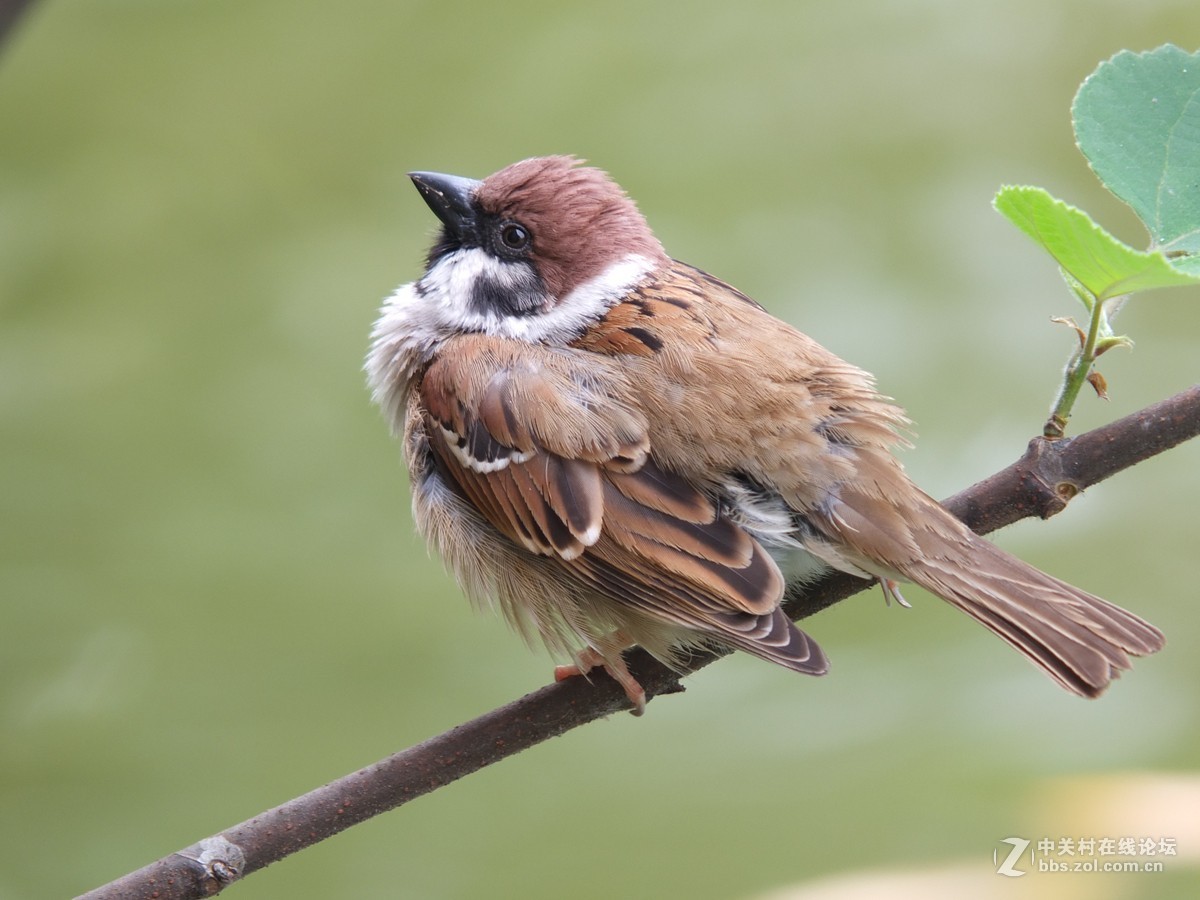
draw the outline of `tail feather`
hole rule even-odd
[[[1144,656],[1158,651],[1165,644],[1161,631],[1135,615],[1034,568],[970,532],[966,541],[957,540],[928,555],[905,573],[912,581],[939,595],[1008,642],[1068,690],[1085,697],[1098,697],[1113,679],[1132,666],[1130,656]]]
[[[1135,615],[1026,564],[975,534],[934,500],[909,484],[908,491],[898,490],[893,471],[885,468],[870,491],[847,487],[810,522],[823,540],[805,546],[834,567],[884,578],[911,581],[948,601],[1017,649],[1067,690],[1085,697],[1098,697],[1115,677],[1131,667],[1131,657],[1150,655],[1164,647],[1163,633]]]

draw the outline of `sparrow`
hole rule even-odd
[[[601,666],[622,686],[636,714],[645,708],[645,692],[625,666],[623,651],[636,644],[676,669],[695,648],[730,647],[807,675],[825,674],[827,657],[779,608],[786,588],[830,568],[880,581],[886,597],[900,601],[898,582],[914,582],[979,621],[1075,695],[1097,697],[1131,662],[1164,646],[1161,632],[1135,615],[1034,568],[979,537],[910,481],[893,452],[906,442],[908,421],[900,407],[877,391],[871,375],[839,358],[729,285],[668,255],[631,198],[604,172],[566,155],[518,161],[481,181],[419,170],[409,177],[441,224],[421,277],[386,298],[374,327],[365,368],[374,400],[403,442],[417,526],[476,604],[497,607],[521,634],[575,660],[555,670],[560,680]]]

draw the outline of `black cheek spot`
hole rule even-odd
[[[540,277],[527,265],[513,264],[511,277],[503,279],[482,276],[476,279],[472,287],[470,301],[472,308],[482,313],[491,312],[506,316],[527,316],[540,312],[545,304],[546,292]]]

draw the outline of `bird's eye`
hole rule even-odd
[[[513,222],[508,222],[502,225],[499,233],[500,241],[506,249],[513,251],[521,251],[529,247],[531,236],[528,230],[520,224]]]

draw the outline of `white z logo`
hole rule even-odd
[[[1001,843],[1011,844],[1013,848],[1001,864],[998,860],[998,854],[996,850],[993,851],[993,860],[997,865],[996,873],[1010,877],[1022,877],[1026,872],[1013,868],[1015,864],[1032,842],[1024,838],[1014,837],[1002,839]]]

